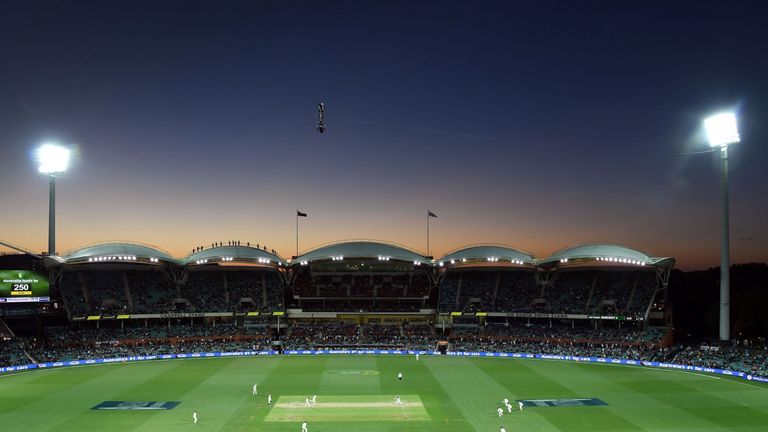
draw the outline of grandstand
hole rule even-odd
[[[434,308],[436,298],[433,294],[433,274],[427,258],[415,252],[399,246],[380,242],[352,241],[326,245],[296,257],[293,268],[288,271],[289,275],[290,308],[299,309],[303,312],[318,311],[357,312],[415,312]]]
[[[236,242],[194,248],[189,256],[177,260],[156,247],[122,242],[91,245],[45,260],[57,290],[66,319],[52,320],[41,328],[26,327],[13,344],[5,344],[6,362],[18,361],[20,355],[47,360],[184,351],[204,346],[246,351],[256,346],[281,349],[354,348],[435,349],[440,340],[451,351],[517,349],[525,348],[548,353],[630,353],[646,360],[665,353],[671,341],[669,328],[650,325],[649,310],[655,296],[664,289],[674,259],[653,257],[618,245],[587,245],[564,249],[544,259],[504,245],[475,245],[457,249],[436,260],[404,247],[380,241],[346,241],[320,246],[287,260],[270,250]]]
[[[113,317],[119,315],[131,315],[140,319],[150,315],[173,313],[226,313],[282,310],[282,282],[278,268],[284,264],[278,256],[258,248],[247,246],[226,246],[204,249],[178,261],[156,248],[126,243],[106,243],[79,249],[62,257],[56,269],[59,273],[62,299],[70,317],[74,319],[87,316]]]

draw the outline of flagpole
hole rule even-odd
[[[429,224],[429,210],[427,213],[427,256],[431,256],[430,249],[430,243]]]

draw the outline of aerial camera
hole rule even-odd
[[[325,131],[324,114],[325,109],[324,104],[323,102],[319,103],[317,108],[318,114],[318,122],[316,128],[316,130],[320,133],[324,133]]]

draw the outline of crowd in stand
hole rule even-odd
[[[259,341],[249,340],[205,339],[197,339],[193,340],[182,340],[171,343],[153,342],[142,344],[98,344],[83,346],[70,346],[48,347],[41,349],[29,349],[32,356],[40,362],[47,362],[111,358],[131,356],[150,355],[211,352],[230,352],[268,349],[268,345]]]
[[[67,271],[62,274],[61,290],[65,305],[71,316],[162,313],[177,312],[207,312],[270,311],[283,309],[283,295],[281,281],[276,271],[229,272],[225,271],[192,271],[178,288],[166,273],[159,271]]]
[[[177,285],[165,271],[113,270],[98,271],[67,270],[63,274],[60,286],[69,316],[182,312],[208,312],[273,311],[289,307],[312,311],[387,312],[394,311],[407,312],[437,308],[439,312],[498,312],[607,315],[644,316],[655,295],[657,283],[654,273],[646,270],[569,270],[558,272],[545,282],[537,281],[532,272],[501,270],[448,270],[435,296],[431,294],[432,285],[426,271],[399,272],[337,272],[313,273],[308,265],[297,270],[285,304],[283,283],[277,271],[228,271],[220,269],[191,271]]]
[[[159,313],[167,313],[177,295],[173,283],[168,276],[160,272],[132,271],[126,272],[132,300],[133,304],[132,313],[142,314]]]
[[[30,362],[17,340],[9,338],[7,339],[0,339],[0,366],[17,365],[26,364]]]
[[[308,323],[294,324],[290,331],[290,337],[283,341],[284,349],[308,349],[308,347],[321,346],[346,346],[358,344],[360,335],[359,328],[355,323],[342,322],[320,323]]]
[[[106,358],[104,354],[114,354],[118,356],[170,353],[200,352],[201,347],[228,347],[236,350],[251,350],[255,346],[263,347],[268,345],[271,335],[270,329],[266,326],[247,327],[230,324],[204,325],[177,325],[167,326],[157,325],[145,327],[103,328],[74,326],[64,327],[47,327],[44,334],[38,337],[18,338],[18,342],[37,362],[64,361],[76,359]]]
[[[308,267],[300,267],[296,272],[291,288],[292,294],[289,307],[302,309],[306,311],[352,311],[356,312],[391,311],[410,312],[428,308],[434,308],[435,297],[430,298],[431,284],[426,271],[422,269],[410,272],[401,270],[379,271],[331,272],[314,271]]]
[[[564,271],[553,276],[551,280],[539,285],[531,272],[487,271],[448,271],[440,287],[438,309],[442,312],[460,311],[465,312],[517,312],[563,314],[601,314],[622,315],[634,317],[644,316],[656,292],[655,274],[648,271],[583,271]]]
[[[40,362],[176,353],[257,350],[269,349],[273,342],[280,342],[284,350],[323,349],[367,349],[374,348],[436,351],[439,341],[447,341],[449,352],[508,352],[668,361],[672,363],[726,369],[757,375],[768,376],[768,350],[764,344],[734,345],[705,345],[681,349],[673,359],[665,358],[667,350],[659,344],[669,330],[665,328],[640,329],[629,326],[593,327],[513,323],[496,323],[483,326],[459,325],[445,330],[431,322],[358,324],[344,321],[309,322],[293,323],[286,334],[277,335],[265,322],[252,326],[224,323],[189,325],[157,322],[148,326],[127,326],[123,328],[99,328],[83,325],[46,327],[43,334],[33,337],[21,337],[0,341],[0,366],[27,364],[30,357]]]
[[[673,363],[739,371],[754,375],[768,376],[768,347],[762,344],[740,344],[728,347],[706,344],[699,346],[692,346],[686,347],[676,354]]]

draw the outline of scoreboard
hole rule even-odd
[[[49,281],[47,277],[38,273],[27,270],[0,270],[0,303],[31,302],[50,302],[49,285]]]

